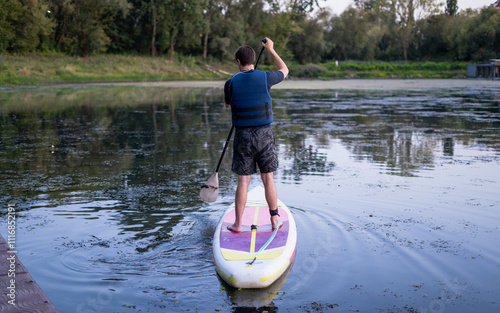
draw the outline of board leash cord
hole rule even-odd
[[[247,263],[250,267],[255,262],[257,258],[267,247],[272,242],[276,235],[282,223],[280,218],[278,218],[278,222],[277,226],[274,230],[272,234],[265,244],[260,248],[252,261]]]

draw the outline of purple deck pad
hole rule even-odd
[[[256,207],[245,207],[244,213],[242,219],[241,233],[235,233],[228,230],[227,226],[231,225],[234,221],[235,212],[232,209],[225,217],[222,226],[220,236],[220,248],[228,249],[250,253],[251,238],[252,236],[251,225],[253,224],[255,211]],[[272,233],[272,227],[270,223],[270,217],[268,211],[268,206],[264,207],[259,207],[255,252],[259,250],[267,241],[270,237]],[[283,224],[280,228],[274,239],[266,249],[268,250],[285,246],[288,238],[289,226],[288,215],[286,211],[282,210],[280,212],[280,218]]]

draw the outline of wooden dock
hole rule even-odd
[[[19,260],[15,254],[9,251],[7,242],[0,234],[0,312],[21,312],[25,313],[30,312],[48,312],[46,313],[58,312],[54,306],[40,288],[28,271]],[[15,278],[15,285],[10,281]],[[15,277],[12,276],[15,272]]]

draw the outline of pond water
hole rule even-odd
[[[267,290],[233,290],[216,276],[210,245],[215,227],[226,207],[232,203],[237,179],[230,171],[230,152],[221,166],[219,199],[213,204],[204,203],[198,196],[200,187],[213,173],[229,130],[230,112],[223,108],[221,88],[107,87],[96,86],[8,91],[0,92],[0,234],[7,236],[7,204],[16,204],[18,256],[60,312],[493,312],[500,312],[500,109],[500,87],[417,90],[273,90],[276,136],[280,167],[275,176],[280,199],[290,207],[298,225],[297,261],[288,276]],[[262,184],[256,174],[250,186]]]

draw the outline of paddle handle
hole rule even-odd
[[[262,55],[265,49],[265,47],[262,47],[262,48],[259,55],[255,66],[255,70],[256,70],[258,66]],[[267,43],[267,39],[263,38],[265,39],[262,39],[262,41],[264,44]]]
[[[223,159],[226,151],[233,132],[235,128],[233,124],[230,131],[226,141],[219,161],[215,172],[218,173]],[[255,66],[255,70],[256,70],[258,66],[262,55],[265,49],[265,47],[262,47]],[[262,42],[265,43],[268,41],[264,38],[263,40],[262,38]]]

